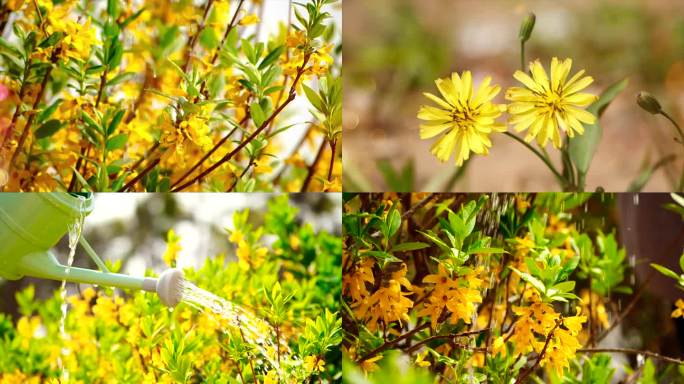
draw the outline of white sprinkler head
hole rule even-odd
[[[156,291],[162,303],[167,306],[174,307],[181,301],[182,295],[182,284],[184,280],[184,273],[179,269],[171,268],[166,270],[160,275],[156,285]]]

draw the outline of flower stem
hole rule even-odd
[[[546,165],[563,185],[564,186],[568,184],[567,180],[560,174],[549,160],[541,153],[533,147],[528,143],[519,137],[509,132],[505,132],[503,133],[512,138],[525,146],[544,162]]]
[[[325,138],[322,142],[312,163],[308,168],[307,175],[302,185],[300,192],[306,192],[312,179],[315,172],[318,164],[327,144]]]
[[[670,115],[663,111],[659,112],[670,121],[674,126],[680,137],[681,143],[683,146],[684,144],[684,132],[678,124]]]
[[[525,41],[521,40],[520,47],[520,63],[521,69],[524,73],[525,69]]]

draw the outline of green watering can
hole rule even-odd
[[[81,196],[67,193],[0,193],[0,243],[2,247],[0,251],[0,277],[10,280],[20,279],[25,276],[115,287],[126,289],[143,290],[157,293],[164,304],[172,307],[180,302],[183,278],[183,271],[173,268],[163,272],[158,279],[137,277],[110,272],[102,261],[82,236],[78,241],[100,270],[94,270],[75,267],[68,268],[58,262],[50,250],[68,231],[68,226],[74,223],[80,216],[89,214],[93,208],[92,195]]]

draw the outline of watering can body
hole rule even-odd
[[[92,196],[77,196],[65,193],[1,193],[0,198],[0,243],[2,247],[0,253],[0,277],[12,280],[20,278],[27,274],[27,264],[28,258],[31,254],[33,260],[42,259],[42,262],[49,262],[49,249],[56,245],[61,238],[68,233],[68,226],[76,221],[81,214],[86,215],[92,211],[93,205]]]
[[[0,277],[11,280],[19,279],[25,276],[81,283],[85,283],[129,289],[150,291],[158,294],[162,303],[169,306],[175,306],[180,300],[180,292],[183,275],[182,271],[172,268],[161,274],[159,278],[139,277],[109,272],[104,264],[84,238],[80,238],[80,243],[101,270],[62,266],[49,250],[63,237],[68,233],[70,225],[80,218],[90,213],[93,208],[92,195],[81,196],[64,193],[0,193]]]

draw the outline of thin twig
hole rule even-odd
[[[241,173],[234,181],[231,185],[227,190],[226,192],[232,192],[236,186],[237,184],[248,171],[254,164],[254,160],[251,160]]]
[[[582,353],[618,353],[631,354],[642,355],[650,357],[667,362],[676,364],[680,365],[684,365],[684,360],[681,360],[674,358],[662,355],[654,352],[642,350],[623,348],[584,348],[582,349],[578,349],[577,352]]]
[[[324,139],[321,144],[313,161],[308,168],[306,177],[303,183],[301,188],[301,192],[306,192],[315,173],[318,164],[321,158],[326,146],[326,140]]]
[[[557,320],[555,325],[548,335],[544,345],[536,360],[534,364],[518,376],[514,384],[519,384],[523,382],[539,365],[549,345],[555,331],[562,322],[562,319]]]
[[[486,328],[484,329],[476,330],[459,333],[455,334],[443,335],[437,335],[429,337],[420,341],[409,348],[405,352],[409,354],[417,350],[422,346],[433,341],[440,340],[452,340],[461,337],[466,337],[480,334],[485,332],[489,332],[492,328]],[[479,348],[464,346],[463,347],[473,351],[484,352],[486,351],[486,348]]]
[[[420,325],[418,325],[410,331],[392,340],[386,342],[382,345],[376,348],[361,358],[357,359],[356,363],[361,363],[394,346],[403,340],[411,337],[415,334],[429,327],[431,323],[427,322]]]

